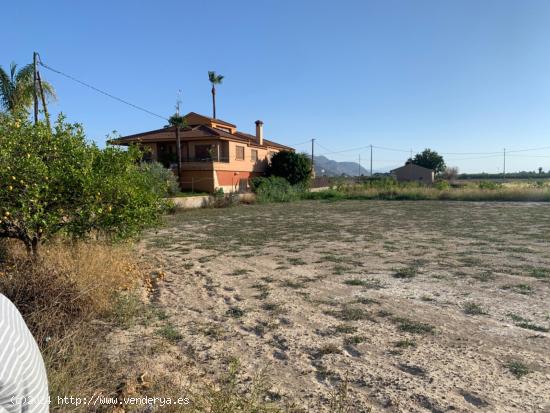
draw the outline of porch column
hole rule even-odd
[[[156,143],[152,143],[151,146],[151,159],[154,161],[158,162],[158,144]]]

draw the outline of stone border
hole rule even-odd
[[[215,201],[215,197],[211,195],[205,195],[203,196],[177,197],[168,198],[174,205],[175,209],[186,209],[203,208],[211,206]],[[244,194],[237,194],[238,200],[245,203],[249,202],[253,202],[255,199],[255,195],[251,193],[246,193]],[[224,196],[227,198],[235,194],[225,194]]]

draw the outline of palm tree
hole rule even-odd
[[[173,127],[175,131],[176,139],[177,165],[178,163],[178,179],[182,178],[181,177],[182,160],[181,157],[181,142],[179,132],[181,128],[185,128],[187,125],[184,117],[179,114],[179,106],[178,104],[176,113],[171,116],[168,120],[168,125],[165,127]]]
[[[164,127],[168,127],[179,126],[181,129],[187,125],[183,116],[179,115],[179,113],[175,113],[168,119],[168,123],[169,124]]]
[[[213,108],[213,117],[215,120],[216,116],[216,105],[215,96],[216,92],[215,85],[217,84],[221,84],[224,77],[223,75],[216,75],[216,71],[210,71],[208,72],[209,80],[212,85],[212,91],[211,89],[212,94]]]
[[[28,64],[17,71],[17,64],[11,62],[9,73],[0,66],[0,102],[3,109],[14,114],[20,111],[27,111],[33,105],[34,83],[34,68],[32,64]],[[55,93],[52,85],[47,82],[42,81],[42,86],[46,97],[55,98]]]

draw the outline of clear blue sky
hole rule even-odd
[[[226,76],[218,91],[218,117],[237,124],[241,130],[253,132],[255,119],[263,119],[267,137],[289,145],[317,137],[319,154],[372,144],[386,147],[417,151],[427,147],[443,152],[488,152],[550,146],[550,2],[545,0],[472,0],[284,1],[278,0],[230,1],[51,1],[10,2],[3,6],[3,38],[0,63],[5,69],[11,61],[29,63],[36,49],[45,63],[152,111],[168,116],[173,113],[178,90],[182,89],[183,110],[211,114],[211,94],[206,72],[213,69]],[[90,138],[102,144],[111,130],[129,134],[162,127],[163,121],[123,105],[43,69],[43,77],[55,85],[59,100],[51,106],[53,112],[63,111],[72,121],[83,122]],[[458,165],[462,171],[502,171],[502,156],[481,155],[446,155],[448,165]],[[550,169],[550,149],[509,154],[506,170]],[[374,169],[402,164],[409,153],[375,150]],[[337,160],[368,159],[368,150],[326,155]]]

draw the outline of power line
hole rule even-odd
[[[489,155],[487,156],[471,158],[457,158],[458,160],[465,159],[463,160],[472,159],[483,159],[487,157],[502,156],[503,152],[501,151],[495,151],[491,152],[439,152],[439,154],[444,155]],[[370,148],[370,145],[334,151],[331,151],[321,145],[318,145],[329,151],[321,154],[322,155],[336,154],[348,152],[365,150]],[[506,154],[535,151],[550,149],[550,145],[549,147],[544,147],[532,148],[513,150],[506,150]],[[401,149],[384,147],[382,146],[372,145],[372,147],[377,149],[398,152],[406,153],[410,153],[410,150]]]
[[[348,152],[361,150],[367,148],[371,147],[369,146],[363,146],[361,147],[351,148],[349,149],[336,151],[328,152],[320,154],[321,155],[334,154]]]
[[[509,156],[507,151],[507,156],[513,157],[526,158],[550,158],[550,155],[512,155],[514,154],[510,155]]]
[[[155,113],[149,110],[134,104],[124,99],[118,97],[110,93],[104,91],[98,88],[76,78],[63,72],[53,68],[45,64],[39,59],[39,65],[51,71],[67,78],[73,81],[91,89],[108,97],[119,102],[127,105],[156,117],[169,121],[166,117]]]
[[[541,150],[550,149],[550,146],[545,146],[547,147],[532,148],[528,149],[514,150],[507,151],[507,153],[514,153],[521,152],[536,151]]]
[[[471,160],[475,160],[493,158],[498,158],[502,157],[502,152],[499,153],[499,154],[483,156],[479,157],[475,157],[459,158],[451,158],[445,159],[448,161],[454,161]]]
[[[397,149],[393,148],[381,147],[383,146],[370,145],[374,148],[376,148],[378,149],[390,151],[401,152],[409,153],[411,151],[409,150]]]
[[[445,155],[485,155],[502,154],[502,151],[495,151],[493,152],[439,152],[440,154]]]
[[[288,146],[298,146],[306,144],[310,144],[311,143],[311,139],[309,139],[307,140],[302,142],[296,143],[288,144]]]
[[[329,151],[329,152],[333,150],[329,149],[316,141],[317,146],[318,146],[324,149],[325,150]]]
[[[140,106],[118,97],[110,93],[100,89],[73,76],[56,69],[44,63],[38,55],[38,64],[46,69],[58,74],[108,97],[119,102],[151,115],[167,121],[170,120],[166,117],[158,114]],[[410,150],[391,148],[380,146],[370,145],[334,151],[332,151],[317,142],[317,145],[328,151],[319,155],[326,155],[357,151],[374,148],[382,150],[406,153],[410,153]],[[481,159],[485,159],[494,157],[498,157],[502,155],[501,151],[493,152],[439,152],[443,155],[492,155],[472,158],[462,158],[448,159],[456,161]],[[513,150],[507,150],[506,152],[509,156],[523,156],[521,155],[509,155],[511,153],[535,151],[550,149],[550,145],[545,147],[532,148]],[[302,142],[291,144],[288,146],[300,146],[311,142],[311,138]],[[536,157],[545,158],[550,156],[530,155],[523,155],[525,157]]]

